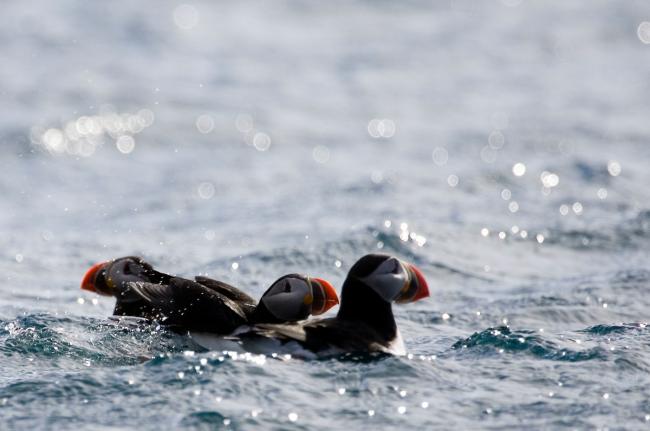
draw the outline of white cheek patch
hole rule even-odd
[[[380,265],[369,275],[359,279],[365,284],[370,287],[381,297],[387,302],[393,302],[400,294],[410,281],[408,273],[402,262],[395,258],[389,258]]]
[[[274,286],[260,299],[270,313],[279,320],[288,321],[294,321],[303,319],[307,317],[309,309],[308,304],[305,303],[305,297],[311,293],[311,289],[305,281],[291,278],[292,279],[285,279],[280,281],[277,286]],[[291,288],[290,292],[285,292],[285,288],[287,281]]]

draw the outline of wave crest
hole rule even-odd
[[[466,339],[457,341],[451,348],[458,350],[467,350],[479,353],[499,352],[523,353],[544,359],[574,362],[596,359],[605,359],[606,351],[599,347],[590,348],[582,350],[574,350],[563,347],[549,340],[543,338],[535,332],[527,330],[513,331],[508,326],[499,326],[475,333]]]

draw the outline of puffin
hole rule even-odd
[[[381,353],[397,355],[405,355],[406,351],[393,314],[392,305],[414,302],[429,296],[429,289],[423,274],[416,266],[386,254],[369,254],[359,259],[351,268],[342,286],[340,307],[336,317],[281,324],[263,323],[257,324],[236,333],[237,343],[250,352],[270,347],[269,341],[274,339],[281,352],[293,352],[293,356],[301,356],[305,358],[314,358],[340,355],[348,353]]]
[[[138,256],[128,256],[92,265],[83,278],[80,288],[102,295],[115,297],[117,301],[113,312],[114,316],[133,316],[157,321],[178,331],[195,331],[212,334],[230,334],[240,326],[261,323],[283,323],[303,320],[312,315],[320,315],[339,303],[338,297],[332,285],[324,279],[298,274],[287,274],[272,283],[262,296],[259,303],[239,289],[224,282],[203,276],[197,276],[191,280],[156,271],[151,265]]]

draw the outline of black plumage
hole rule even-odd
[[[290,305],[297,305],[279,317],[270,311],[266,303],[257,301],[239,289],[224,282],[204,276],[198,276],[191,280],[159,272],[139,257],[129,256],[111,261],[95,265],[88,271],[82,283],[82,289],[116,297],[116,303],[113,314],[119,316],[134,316],[158,321],[168,326],[181,330],[208,332],[218,334],[228,334],[243,324],[266,323],[279,323],[307,318],[310,313],[322,312],[338,302],[335,291],[326,281],[297,274],[289,274],[278,279],[263,295],[291,293],[291,288],[297,285],[316,297],[323,310],[314,311],[311,304],[301,302],[300,296],[288,296],[282,299]]]
[[[415,266],[400,261],[388,255],[372,254],[363,257],[356,262],[350,270],[341,290],[341,305],[336,318],[304,321],[290,324],[256,324],[250,330],[238,335],[244,345],[252,345],[261,338],[274,339],[284,344],[294,341],[304,348],[316,354],[359,352],[363,353],[372,352],[399,353],[402,348],[399,333],[392,310],[392,302],[413,302],[429,295],[428,287],[422,274]],[[386,296],[390,291],[390,283],[393,283],[392,296],[387,300]],[[380,286],[384,280],[389,280],[387,286]]]

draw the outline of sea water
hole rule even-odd
[[[647,429],[650,425],[650,295],[650,5],[640,1],[358,1],[344,2],[250,1],[46,2],[29,0],[3,3],[0,18],[0,418],[1,429],[476,429]],[[372,252],[390,253],[423,269],[432,297],[393,309],[409,355],[401,357],[348,356],[321,360],[200,349],[190,337],[140,322],[122,323],[109,319],[114,300],[79,290],[80,279],[91,264],[123,255],[141,255],[160,270],[185,276],[206,274],[241,287],[256,297],[283,273],[300,272],[328,279],[339,289],[355,259]]]

